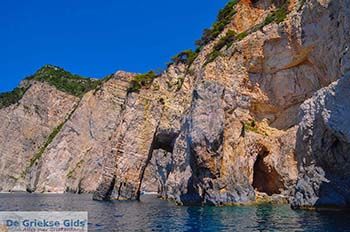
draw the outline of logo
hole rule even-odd
[[[66,212],[46,212],[42,211],[36,212],[23,212],[19,211],[13,212],[7,211],[5,212],[0,212],[0,232],[19,231],[29,231],[34,232],[39,231],[62,232],[62,231],[69,232],[88,232],[88,212],[72,212],[74,211]]]

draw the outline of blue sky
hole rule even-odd
[[[172,56],[184,49],[193,48],[195,40],[199,39],[204,28],[209,27],[214,21],[219,10],[226,4],[227,0],[179,0],[175,1],[165,0],[137,0],[131,1],[123,0],[0,0],[0,92],[8,91],[16,87],[20,80],[29,75],[45,64],[53,64],[80,75],[99,78],[119,70],[124,70],[134,72],[145,72],[149,70],[163,68]]]

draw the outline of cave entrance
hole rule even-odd
[[[269,151],[265,148],[267,147],[262,147],[260,151],[254,164],[253,171],[253,185],[252,183],[253,188],[257,190],[259,192],[265,193],[270,196],[274,194],[279,194],[281,193],[281,189],[285,188],[284,187],[281,177],[277,172],[275,168],[265,162],[264,159],[269,155]]]
[[[153,150],[156,150],[161,149],[166,151],[170,153],[174,152],[173,151],[176,139],[178,137],[178,133],[172,131],[164,130],[159,130],[157,134],[156,135],[153,146]]]
[[[165,188],[165,184],[171,169],[172,158],[172,154],[162,149],[158,149],[153,151],[152,159],[151,159],[146,168],[143,178],[141,186],[141,193],[149,193],[163,195]]]
[[[146,165],[143,171],[140,186],[140,193],[150,193],[154,194],[163,195],[165,191],[165,183],[172,168],[172,155],[174,147],[175,142],[179,134],[172,131],[163,130],[159,130],[155,135],[149,155],[149,159],[146,161]]]

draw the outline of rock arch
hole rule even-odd
[[[255,190],[256,188],[256,191],[265,193],[271,196],[271,195],[275,194],[279,194],[281,193],[281,189],[284,189],[284,186],[282,178],[278,173],[274,167],[266,162],[265,159],[269,154],[268,150],[265,146],[261,146],[260,151],[259,151],[255,162],[253,168],[253,181],[252,185]]]

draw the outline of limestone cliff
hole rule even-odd
[[[296,188],[295,197],[293,201],[293,207],[298,208],[331,207],[349,208],[350,204],[350,174],[349,170],[350,138],[350,94],[349,90],[350,86],[350,78],[349,74],[327,87],[317,92],[314,97],[306,101],[302,106],[301,117],[302,119],[299,127],[297,145],[299,176]]]
[[[33,166],[37,159],[40,159],[41,149],[45,144],[50,136],[56,133],[57,129],[63,124],[78,102],[78,98],[62,92],[45,83],[34,82],[26,91],[22,99],[16,104],[0,110],[1,125],[0,126],[0,177],[0,190],[5,192],[9,191],[26,190],[24,183],[24,178],[27,170]]]
[[[336,161],[328,168],[329,155],[347,161],[348,143],[343,125],[348,126],[349,99],[337,97],[346,94],[347,78],[336,81],[349,72],[350,9],[347,0],[289,0],[255,0],[232,1],[219,13],[218,20],[202,37],[195,52],[185,51],[174,57],[172,62],[164,72],[158,75],[152,72],[143,75],[119,72],[101,81],[80,79],[60,70],[50,68],[38,73],[24,82],[17,101],[12,101],[0,110],[0,116],[5,123],[0,127],[0,190],[5,191],[26,191],[63,193],[68,191],[94,193],[94,199],[100,200],[119,199],[138,199],[143,191],[156,192],[163,198],[175,201],[179,204],[198,204],[221,205],[260,202],[292,202],[295,207],[320,206],[331,204],[349,206],[349,194],[346,189],[335,190],[334,186],[344,182],[341,178],[347,178],[346,171],[336,170],[341,161]],[[329,200],[332,196],[343,199],[340,203]],[[313,184],[326,186],[323,192]],[[302,118],[297,118],[301,104]]]

